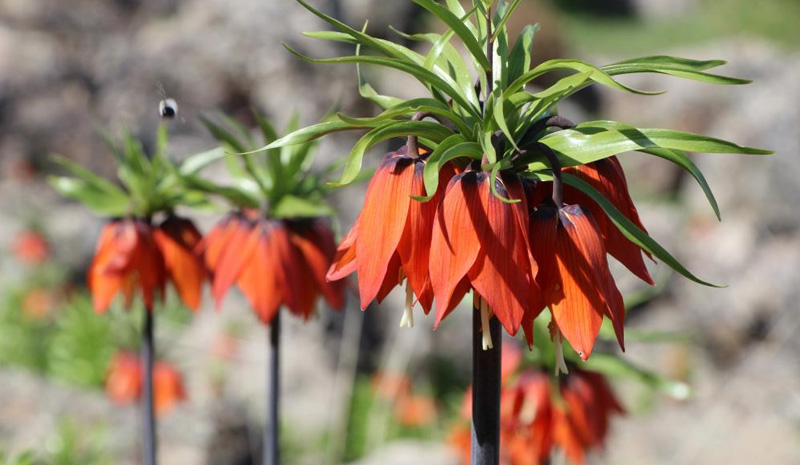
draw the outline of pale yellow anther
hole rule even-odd
[[[564,358],[563,349],[562,337],[560,331],[556,328],[554,338],[554,343],[556,351],[555,358],[556,356],[555,365],[555,375],[558,377],[559,373],[568,374],[569,372]]]
[[[408,280],[406,280],[405,287],[405,303],[404,312],[400,323],[400,327],[406,327],[410,328],[414,326],[413,308],[413,299],[414,295]]]
[[[482,344],[483,350],[493,349],[493,343],[490,331],[489,321],[492,315],[487,302],[485,299],[480,299],[481,320],[482,334]]]

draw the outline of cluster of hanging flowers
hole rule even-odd
[[[425,151],[409,150],[413,143],[386,155],[367,188],[363,211],[341,243],[327,279],[337,280],[357,271],[362,309],[375,299],[379,302],[396,286],[405,283],[406,305],[401,325],[413,323],[412,306],[415,298],[427,315],[436,301],[435,325],[439,324],[472,289],[476,308],[481,310],[484,321],[495,315],[510,335],[514,335],[525,321],[530,343],[532,338],[530,323],[548,306],[553,316],[554,339],[563,335],[584,359],[590,355],[604,316],[613,321],[622,348],[624,311],[622,297],[609,271],[606,253],[611,250],[648,283],[653,283],[643,262],[641,249],[620,234],[600,207],[573,188],[563,193],[559,174],[556,182],[529,181],[508,170],[494,177],[472,165],[463,169],[448,163],[439,172],[439,188],[427,203],[413,199],[426,196],[424,183]],[[572,170],[589,179],[605,197],[612,198],[630,221],[641,224],[625,183],[624,173],[615,157]],[[563,197],[583,203],[564,204]],[[493,346],[487,337],[485,347]]]
[[[381,95],[360,76],[360,93],[385,110],[373,119],[339,115],[315,126],[303,128],[265,146],[267,150],[290,146],[343,130],[369,130],[351,149],[339,185],[355,181],[367,150],[388,138],[407,137],[406,145],[384,156],[367,189],[363,209],[351,231],[343,238],[327,277],[334,282],[356,272],[362,309],[385,298],[396,285],[405,286],[406,302],[401,325],[413,324],[412,306],[419,305],[426,314],[435,308],[435,327],[470,293],[483,321],[484,348],[493,347],[487,326],[494,317],[513,336],[522,327],[531,345],[533,321],[547,308],[551,317],[551,336],[558,347],[565,338],[584,361],[591,355],[601,324],[606,317],[612,322],[620,347],[624,349],[624,310],[620,293],[609,270],[608,255],[613,256],[649,285],[654,283],[643,260],[645,256],[663,261],[685,276],[703,284],[648,235],[629,196],[625,176],[616,155],[639,150],[676,163],[697,179],[714,208],[716,204],[701,174],[687,155],[688,151],[751,154],[771,153],[695,134],[670,130],[638,128],[609,120],[576,125],[557,115],[558,104],[582,88],[598,83],[620,91],[647,94],[619,83],[614,76],[635,73],[657,73],[719,84],[743,84],[749,81],[707,73],[725,62],[693,60],[674,57],[646,57],[599,67],[575,60],[550,60],[532,68],[532,44],[536,26],[528,26],[513,43],[506,26],[518,3],[473,1],[469,11],[459,2],[414,1],[449,27],[447,34],[426,34],[424,40],[434,43],[427,55],[359,31],[297,0],[304,7],[330,24],[336,33],[307,33],[311,37],[357,45],[357,55],[323,59],[310,58],[289,47],[293,54],[313,63],[348,63],[383,66],[410,74],[430,90],[429,96],[407,100]],[[540,92],[525,87],[547,73],[572,72]],[[461,54],[449,41],[459,38],[468,56]]]
[[[253,209],[229,215],[210,231],[204,240],[205,264],[212,273],[212,293],[219,306],[229,288],[235,284],[246,297],[254,311],[264,323],[269,324],[283,304],[294,314],[304,319],[312,317],[317,299],[321,294],[333,309],[342,309],[345,299],[343,283],[330,283],[325,280],[325,274],[335,252],[335,244],[332,232],[325,221],[318,219],[290,221],[266,219]]]
[[[503,349],[508,355],[503,355],[500,425],[501,463],[509,465],[539,465],[548,464],[556,449],[563,452],[571,464],[583,465],[588,454],[602,449],[613,417],[626,414],[624,409],[614,394],[605,376],[599,373],[580,369],[571,365],[569,374],[556,379],[541,367],[521,367],[520,351],[510,344],[504,343]],[[470,457],[470,431],[466,425],[458,425],[451,431],[449,442],[468,465]],[[467,419],[471,416],[471,393],[467,392],[461,411],[462,418]]]
[[[97,243],[96,252],[89,269],[87,279],[95,309],[99,313],[105,312],[118,294],[122,294],[126,307],[130,307],[135,294],[139,293],[147,308],[151,310],[158,299],[163,299],[166,284],[171,283],[175,288],[183,303],[192,310],[197,310],[201,302],[203,284],[207,274],[197,250],[202,236],[191,220],[171,215],[157,226],[152,226],[147,220],[136,218],[113,219],[104,226]]]

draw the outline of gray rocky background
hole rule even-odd
[[[633,77],[624,81],[638,88],[669,90],[663,97],[638,97],[603,90],[598,94],[601,116],[646,127],[666,127],[708,134],[746,145],[775,149],[778,156],[763,158],[716,155],[695,155],[719,201],[724,221],[718,224],[697,185],[666,162],[635,153],[622,156],[641,214],[652,235],[700,277],[729,286],[720,290],[700,287],[656,265],[656,275],[668,281],[665,291],[631,316],[631,328],[685,331],[692,339],[687,345],[629,343],[627,358],[691,383],[695,395],[689,400],[648,399],[631,386],[619,385],[629,416],[616,422],[605,453],[592,459],[601,464],[743,465],[800,463],[800,343],[795,341],[800,315],[800,50],[757,39],[731,37],[676,47],[667,43],[651,52],[730,61],[723,73],[756,80],[750,87],[729,88],[659,77]],[[86,265],[100,223],[77,206],[57,198],[42,180],[21,181],[20,167],[28,163],[47,171],[47,155],[56,151],[111,175],[108,154],[94,130],[99,123],[115,131],[126,125],[150,143],[157,122],[156,105],[165,95],[179,100],[181,116],[171,128],[176,157],[213,146],[196,117],[222,110],[244,117],[252,104],[282,123],[297,109],[310,124],[336,104],[350,114],[365,115],[376,110],[357,98],[355,71],[348,66],[305,65],[280,46],[283,41],[315,55],[332,55],[342,50],[301,38],[300,31],[325,29],[322,23],[289,0],[66,0],[0,0],[0,240],[4,245],[33,217],[44,222],[57,241],[56,256],[77,267]],[[160,424],[163,464],[233,464],[243,436],[257,435],[261,417],[266,334],[246,312],[242,299],[231,296],[221,314],[207,307],[178,341],[162,340],[188,375],[189,401]],[[350,388],[354,341],[362,315],[353,304],[344,317],[326,313],[308,326],[287,318],[284,381],[286,426],[300,438],[317,436],[343,420],[342,401]],[[62,416],[107,429],[105,445],[117,464],[136,463],[138,450],[136,410],[114,408],[101,393],[66,387],[18,370],[0,368],[0,449],[46,448]],[[370,324],[385,343],[365,345],[374,364],[402,370],[426,363],[430,352],[445,353],[468,366],[469,312],[458,312],[433,334],[424,318],[413,330],[395,331],[400,314],[394,301],[374,311]],[[405,441],[385,444],[358,464],[459,463],[438,436],[426,441]],[[388,24],[417,25],[422,22],[403,1],[345,0],[337,6],[353,25],[371,18],[371,30],[381,31]],[[596,64],[624,58],[609,52],[589,57],[563,37],[557,12],[533,5],[519,13],[552,20],[553,28],[542,34],[542,57],[575,54]],[[213,384],[212,350],[222,324],[237,318],[248,325],[221,389]],[[692,11],[696,1],[662,2],[640,0],[629,4],[644,18],[670,17]],[[405,78],[375,73],[376,87],[408,97],[419,90]],[[353,187],[336,196],[346,227],[360,207],[362,187]],[[328,160],[345,155],[352,139],[342,135],[323,143],[321,157]],[[328,463],[325,451],[298,455],[297,463]],[[577,120],[594,117],[576,105],[562,111]],[[13,264],[0,263],[4,281],[15,279]],[[632,291],[637,284],[622,281]]]

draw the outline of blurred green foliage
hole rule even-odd
[[[43,452],[36,453],[32,451],[27,451],[13,457],[7,456],[0,451],[0,465],[108,465],[112,463],[109,455],[104,451],[105,437],[105,429],[97,427],[91,427],[87,428],[70,420],[65,420],[60,423],[58,430],[52,437],[46,439]]]
[[[616,55],[651,53],[671,47],[701,43],[726,37],[757,37],[769,40],[788,48],[797,48],[800,43],[800,29],[797,25],[800,14],[800,2],[793,0],[767,0],[756,2],[749,0],[698,0],[696,9],[688,11],[687,15],[670,18],[650,20],[614,15],[601,14],[581,4],[587,2],[549,0],[562,9],[565,36],[573,47],[581,50],[584,54],[595,53],[612,53]]]

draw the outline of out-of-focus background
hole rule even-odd
[[[263,109],[281,126],[298,110],[303,124],[313,123],[336,105],[351,115],[373,115],[378,109],[359,99],[353,66],[307,65],[283,50],[282,41],[315,56],[330,56],[350,50],[301,37],[301,32],[326,29],[324,24],[291,0],[0,0],[0,449],[13,454],[29,449],[57,464],[134,464],[139,455],[139,422],[135,406],[118,407],[103,388],[117,351],[134,349],[138,311],[94,317],[85,294],[84,275],[101,222],[78,205],[59,198],[46,184],[50,154],[58,153],[112,176],[111,158],[96,129],[104,126],[114,135],[127,126],[148,145],[154,141],[159,99],[173,97],[180,104],[180,117],[171,126],[171,154],[179,157],[215,147],[196,117],[222,111],[247,119],[251,106]],[[537,60],[573,56],[599,65],[639,55],[665,54],[729,60],[722,73],[755,80],[748,87],[718,87],[666,77],[632,77],[624,81],[640,88],[668,90],[666,96],[640,97],[602,89],[583,93],[560,111],[573,120],[613,119],[638,125],[694,131],[776,151],[777,156],[759,159],[727,155],[695,155],[718,198],[724,219],[718,224],[696,183],[668,163],[635,153],[621,155],[641,216],[652,234],[700,277],[729,286],[721,289],[699,287],[656,265],[654,271],[662,286],[631,312],[630,328],[686,332],[686,341],[666,344],[629,343],[626,358],[692,384],[694,395],[679,403],[622,383],[615,385],[629,414],[615,421],[605,454],[590,458],[599,464],[795,464],[800,462],[800,283],[800,2],[793,0],[524,0],[511,27],[542,23],[534,45]],[[461,396],[469,380],[470,311],[457,312],[434,333],[431,319],[419,317],[415,328],[399,330],[399,295],[362,315],[354,298],[342,315],[320,307],[319,317],[307,325],[286,317],[284,364],[284,447],[287,465],[355,462],[360,464],[459,463],[446,443],[448,426],[457,419]],[[160,418],[162,464],[249,464],[258,461],[267,334],[234,291],[219,312],[209,306],[196,315],[171,307],[159,314],[158,354],[183,374],[188,399]],[[369,19],[372,34],[395,38],[388,25],[410,32],[439,27],[408,1],[331,0],[315,4],[355,26]],[[369,79],[382,93],[410,97],[421,89],[403,76],[372,70]],[[335,198],[343,229],[349,227],[361,203],[364,185],[343,189]],[[353,137],[339,134],[323,142],[320,158],[329,161],[346,154]],[[638,284],[620,272],[621,288],[640,294]],[[196,215],[205,231],[219,217],[206,213]]]

